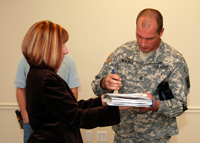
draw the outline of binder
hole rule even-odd
[[[153,107],[153,99],[152,99],[148,97],[147,98],[147,94],[140,93],[126,94],[116,94],[108,93],[104,95],[104,101],[110,106],[126,106],[143,107]]]

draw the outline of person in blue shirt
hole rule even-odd
[[[33,130],[32,129],[29,123],[29,120],[28,115],[26,109],[25,86],[26,88],[26,78],[30,67],[29,66],[29,65],[24,57],[22,57],[19,62],[16,77],[14,82],[16,89],[16,95],[19,107],[20,107],[21,112],[23,120],[24,138],[24,143],[27,143],[29,137]],[[80,83],[76,67],[76,65],[71,55],[67,54],[63,60],[63,61],[60,68],[59,67],[58,75],[66,81],[74,95],[77,100],[78,98],[78,87],[80,87]]]

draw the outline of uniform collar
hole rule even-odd
[[[134,62],[140,63],[142,64],[159,63],[163,61],[164,49],[164,42],[161,40],[160,46],[154,51],[150,57],[148,57],[146,61],[143,61],[140,56],[140,49],[138,44],[137,41],[135,46],[134,44],[132,48],[135,48],[135,51],[134,49],[133,55],[131,55],[127,58],[132,59],[133,59]]]

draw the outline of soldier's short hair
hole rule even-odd
[[[156,20],[158,27],[157,32],[160,33],[163,27],[163,19],[162,15],[159,11],[155,9],[148,8],[143,10],[138,14],[136,21],[136,25],[137,24],[137,20],[138,21],[140,17],[147,17],[154,18]]]

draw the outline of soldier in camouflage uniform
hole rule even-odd
[[[146,9],[139,13],[137,20],[137,26],[136,33],[137,41],[130,41],[117,48],[114,52],[110,54],[99,73],[92,82],[92,87],[95,94],[99,96],[105,93],[110,93],[117,89],[119,93],[129,94],[130,93],[148,93],[148,96],[154,100],[154,107],[143,107],[133,108],[125,111],[121,111],[120,114],[121,120],[119,124],[112,127],[115,132],[114,143],[167,143],[172,135],[178,134],[178,130],[176,121],[176,117],[182,114],[187,108],[187,96],[190,87],[189,80],[189,76],[187,64],[181,54],[160,39],[164,30],[162,27],[162,15],[157,10],[151,9]],[[173,97],[164,99],[159,98],[158,87],[162,82],[167,82],[169,86],[169,90]],[[160,22],[154,19],[157,15],[161,18]],[[115,74],[111,74],[112,69],[115,69]],[[168,94],[167,91],[165,97]]]

